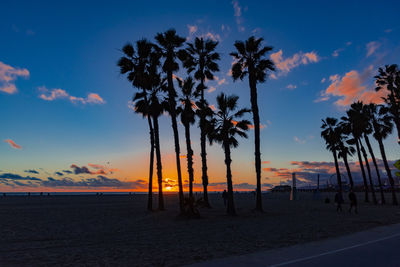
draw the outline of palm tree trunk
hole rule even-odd
[[[378,204],[376,196],[373,182],[371,174],[371,172],[368,160],[367,154],[363,145],[361,142],[361,138],[360,141],[360,145],[362,153],[364,157],[365,162],[367,169],[368,176],[369,178],[369,182],[370,184],[373,201],[376,206],[377,202]]]
[[[342,192],[342,185],[340,172],[338,162],[336,151],[337,150],[333,149],[333,153],[335,164],[336,172],[337,176],[337,180],[339,192]]]
[[[168,98],[171,118],[174,137],[175,150],[176,156],[177,173],[178,179],[178,187],[179,191],[178,193],[179,199],[180,213],[183,214],[184,212],[184,201],[182,181],[181,171],[180,158],[180,154],[179,135],[176,116],[176,110],[175,92],[173,84],[172,72],[168,70],[167,74],[168,86],[168,90],[169,96]]]
[[[211,207],[209,203],[207,187],[208,187],[207,163],[206,142],[206,137],[205,120],[205,116],[204,112],[200,112],[200,119],[201,141],[201,150],[202,172],[202,177],[203,191],[204,205],[207,207]],[[201,101],[203,105],[203,109],[205,105],[204,106],[205,101],[204,94],[204,78],[202,78],[201,81]]]
[[[376,172],[381,195],[381,200],[382,204],[385,204],[385,200],[383,188],[381,180],[380,174],[374,153],[368,137],[368,135],[364,134],[364,138],[368,148],[370,154],[374,165],[375,167]]]
[[[150,153],[149,179],[148,194],[148,202],[147,209],[152,212],[152,203],[153,197],[152,192],[153,180],[152,182],[153,177],[154,159],[154,150],[155,144],[154,135],[154,131],[152,123],[151,117],[147,111],[147,118],[149,127],[150,141],[151,148]],[[146,107],[148,107],[148,103],[147,99],[146,92],[147,91],[143,90],[144,95],[144,99]]]
[[[161,155],[159,137],[159,128],[158,119],[157,117],[153,117],[154,126],[155,138],[155,146],[156,152],[157,166],[158,186],[159,191],[158,196],[158,209],[160,210],[164,210],[164,206],[163,191],[162,184],[163,180],[162,175],[162,166]]]
[[[261,174],[261,163],[260,140],[260,122],[258,105],[257,100],[257,91],[255,79],[253,78],[251,72],[254,70],[249,70],[251,76],[249,78],[250,94],[252,111],[253,115],[255,143],[255,157],[256,179],[257,183],[256,194],[256,211],[263,211],[262,207]]]
[[[356,139],[356,148],[358,156],[360,166],[362,174],[364,186],[365,192],[365,202],[369,202],[368,186],[367,182],[364,168],[363,163],[361,156],[359,142],[358,143],[358,138],[354,138]]]
[[[386,155],[382,139],[380,138],[378,139],[377,139],[380,149],[382,157],[388,178],[391,186],[392,196],[392,204],[394,205],[398,205],[395,189],[394,185],[394,181],[386,158]]]
[[[234,205],[233,192],[232,176],[231,169],[231,161],[232,163],[230,149],[229,145],[224,142],[225,162],[227,170],[227,180],[228,194],[227,213],[229,215],[234,215],[236,214]]]
[[[354,188],[354,184],[352,176],[349,165],[348,164],[347,155],[345,155],[344,154],[343,159],[346,169],[349,179],[351,188],[352,189]]]
[[[194,179],[193,162],[193,151],[191,147],[190,129],[190,125],[189,123],[185,123],[185,134],[187,150],[187,166],[189,177],[189,194],[190,202],[193,198],[193,183]]]

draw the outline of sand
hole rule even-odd
[[[0,197],[0,266],[48,266],[53,265],[74,266],[177,266],[237,254],[242,254],[322,239],[364,230],[373,227],[400,222],[400,208],[391,206],[377,206],[361,203],[362,195],[358,195],[360,206],[358,215],[346,213],[337,214],[333,203],[327,204],[312,199],[312,193],[300,193],[298,202],[288,201],[289,193],[271,193],[264,196],[265,213],[261,214],[252,211],[255,202],[253,194],[235,194],[238,216],[233,217],[226,216],[220,194],[211,194],[210,198],[213,209],[200,209],[202,219],[187,220],[177,217],[177,199],[175,195],[167,195],[165,199],[167,210],[162,212],[146,212],[146,195],[100,196],[33,196],[29,197],[15,196]]]

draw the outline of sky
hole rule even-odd
[[[217,50],[221,55],[220,72],[215,73],[215,81],[208,81],[206,97],[210,104],[215,104],[215,98],[221,92],[238,95],[240,107],[250,107],[248,80],[234,82],[229,71],[233,61],[229,53],[233,51],[235,40],[244,40],[253,35],[264,38],[263,44],[274,47],[268,57],[275,63],[276,71],[270,74],[266,82],[258,85],[258,100],[262,125],[261,136],[261,148],[263,165],[262,181],[264,189],[288,180],[293,172],[298,173],[302,185],[314,184],[318,172],[325,183],[334,172],[332,154],[326,150],[320,135],[321,119],[331,116],[341,118],[351,103],[358,100],[380,103],[382,94],[374,92],[374,78],[378,68],[388,64],[400,63],[400,23],[398,19],[399,1],[333,1],[235,1],[99,1],[95,2],[87,1],[8,1],[2,4],[0,23],[0,191],[145,191],[147,187],[149,156],[149,135],[146,121],[131,109],[130,101],[137,90],[120,74],[116,63],[122,55],[121,48],[126,44],[144,38],[153,41],[156,34],[173,28],[190,43],[196,37],[210,38],[219,42]],[[250,130],[248,140],[242,139],[238,148],[232,151],[232,165],[234,188],[238,190],[255,190],[254,133]],[[176,190],[176,171],[172,130],[169,116],[161,116],[160,121],[161,146],[165,189]],[[224,189],[226,181],[224,155],[220,145],[208,147],[210,191]],[[192,142],[194,151],[195,188],[201,190],[200,135],[195,125],[192,129]],[[389,160],[398,160],[399,151],[394,132],[384,143]],[[183,177],[187,181],[183,127],[179,124]],[[352,157],[352,169],[359,182],[360,178],[357,159]],[[373,139],[375,154],[380,158],[378,146]],[[181,66],[178,76],[183,77],[187,75]]]

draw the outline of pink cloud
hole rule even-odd
[[[9,144],[9,145],[15,149],[22,149],[22,146],[21,146],[17,144],[12,140],[11,139],[7,139],[3,141]]]
[[[273,61],[276,67],[279,71],[278,76],[286,75],[288,73],[294,68],[295,68],[301,65],[306,65],[312,63],[317,63],[320,59],[316,52],[313,52],[315,51],[305,53],[301,52],[295,53],[292,57],[284,58],[283,56],[283,52],[284,51],[280,50],[279,51],[270,55],[271,60]]]
[[[0,91],[1,91],[8,94],[12,94],[17,93],[17,89],[15,85],[15,81],[18,77],[29,78],[30,72],[26,69],[15,68],[0,61]]]
[[[369,88],[365,85],[365,81],[372,75],[372,66],[369,66],[361,75],[357,70],[352,70],[348,72],[342,77],[337,74],[335,75],[331,75],[329,79],[331,83],[328,88],[324,91],[322,91],[320,97],[314,102],[319,102],[328,100],[330,96],[336,96],[340,98],[334,103],[339,106],[347,106],[351,104],[356,101],[361,101],[365,103],[375,103],[379,104],[383,102],[382,97],[386,96],[385,90],[382,90],[376,93],[372,84]]]
[[[102,98],[96,93],[89,93],[87,97],[85,98],[81,97],[77,97],[69,95],[69,93],[62,89],[58,88],[52,89],[50,90],[43,86],[38,88],[38,89],[43,93],[39,95],[39,99],[40,98],[47,101],[53,101],[57,99],[67,99],[73,103],[90,104],[102,104],[106,103],[103,98]]]

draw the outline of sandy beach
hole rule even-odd
[[[202,218],[189,220],[178,218],[177,199],[175,194],[166,195],[166,211],[146,212],[146,195],[60,196],[8,196],[0,198],[0,266],[33,266],[52,265],[75,266],[83,265],[90,266],[177,266],[231,255],[240,254],[280,247],[337,236],[364,230],[373,227],[400,222],[400,209],[389,205],[377,206],[362,203],[362,195],[358,196],[360,204],[358,215],[347,213],[347,202],[341,214],[337,214],[333,203],[326,204],[321,200],[312,200],[312,193],[300,193],[298,201],[288,201],[289,193],[269,193],[264,196],[265,214],[253,213],[254,195],[245,193],[235,194],[238,217],[226,217],[221,194],[211,194],[212,209],[200,209]]]

